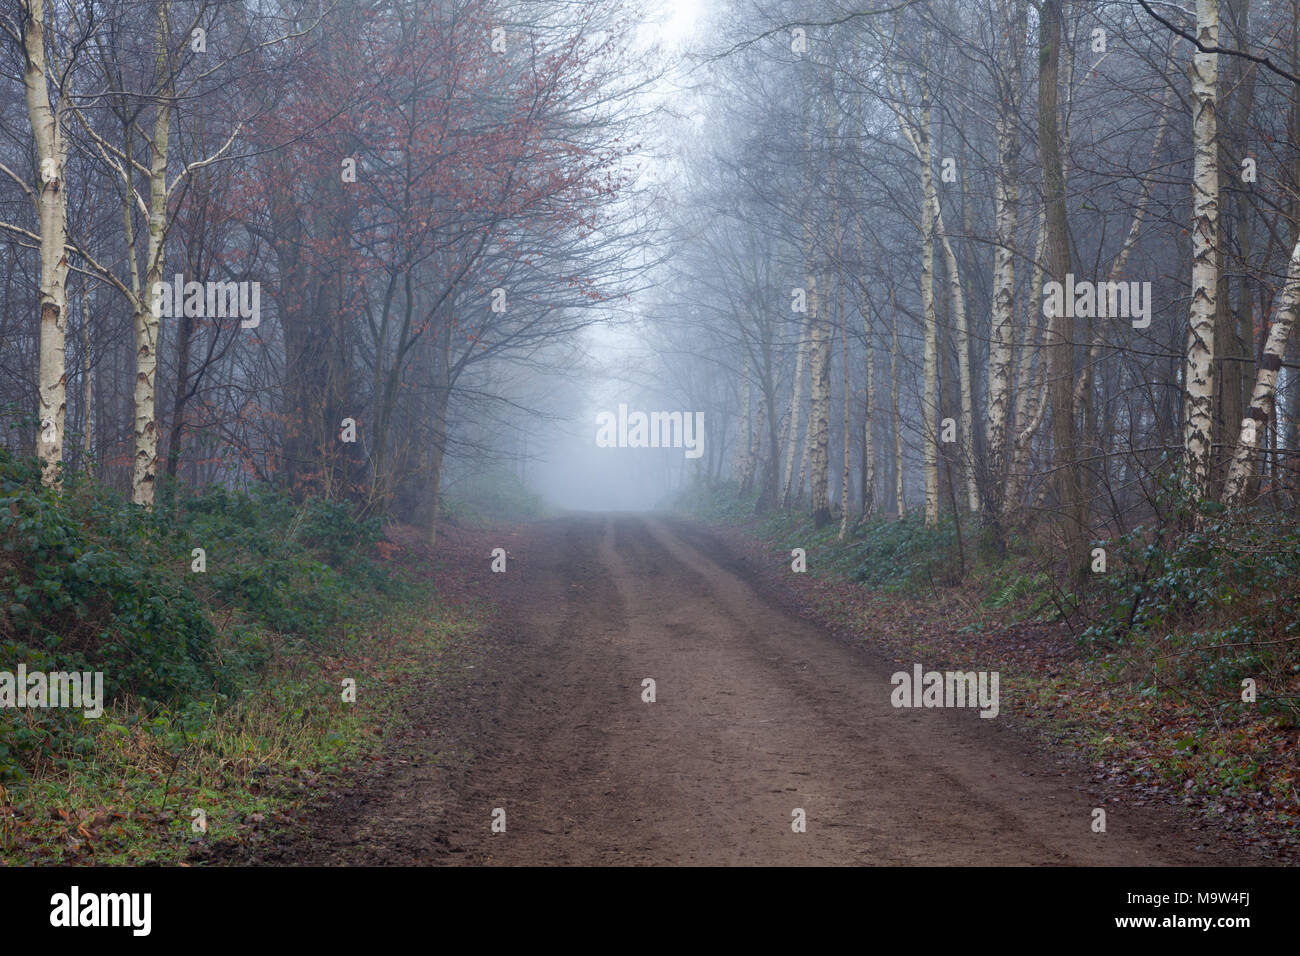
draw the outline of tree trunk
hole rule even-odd
[[[937,317],[934,296],[934,227],[933,211],[936,206],[928,136],[930,109],[928,92],[923,92],[922,129],[921,170],[923,200],[922,221],[922,258],[921,297],[924,316],[924,391],[922,396],[925,493],[925,522],[927,526],[936,526],[939,517],[938,428],[937,390],[938,386]]]
[[[1219,183],[1216,107],[1217,95],[1217,53],[1196,52],[1193,57],[1191,98],[1194,152],[1191,297],[1185,371],[1184,450],[1189,491],[1198,498],[1206,496],[1210,474],[1213,427],[1213,365],[1215,357],[1216,305],[1219,268],[1218,255]],[[1218,0],[1197,0],[1197,37],[1202,46],[1218,46]]]
[[[820,307],[812,304],[817,283],[815,254],[811,218],[805,218],[805,257],[808,262],[809,298],[809,314],[812,331],[811,340],[811,368],[812,388],[809,431],[811,497],[814,525],[820,529],[830,522],[829,474],[830,337],[823,325]],[[832,94],[829,90],[825,93],[826,123],[829,141],[829,193],[834,203],[836,171],[834,135],[835,120]],[[805,216],[811,217],[812,201]]]
[[[752,448],[751,435],[751,399],[750,378],[751,366],[747,349],[737,387],[737,399],[739,414],[736,429],[732,471],[741,495],[746,491],[752,470],[749,466],[749,456]]]
[[[60,104],[57,108],[50,102],[45,37],[44,0],[29,0],[23,26],[24,80],[28,113],[35,147],[37,193],[35,199],[39,227],[40,265],[39,310],[40,315],[37,454],[42,464],[42,484],[56,487],[60,481],[59,464],[62,460],[66,411],[66,363],[67,277],[69,266],[66,250],[67,228],[67,189],[64,180],[67,147]]]
[[[440,490],[448,432],[448,413],[450,394],[450,339],[451,317],[449,308],[446,320],[435,328],[436,335],[430,333],[433,350],[433,372],[432,433],[429,486],[430,500],[430,517],[428,544],[431,549],[436,545],[440,513]]]
[[[868,308],[863,313],[865,347],[866,389],[862,435],[863,454],[860,495],[861,499],[861,520],[870,517],[874,504],[875,462],[874,425],[876,412],[874,390],[874,351],[872,341],[872,325]]]
[[[1087,567],[1087,542],[1077,450],[1074,398],[1075,385],[1073,323],[1069,308],[1049,316],[1046,340],[1051,378],[1050,390],[1058,497],[1067,564],[1072,576],[1081,581]],[[1063,283],[1071,268],[1067,210],[1058,113],[1058,82],[1062,26],[1060,0],[1044,0],[1041,13],[1038,124],[1039,151],[1043,167],[1046,214],[1046,247],[1048,272],[1053,280]]]
[[[894,492],[896,515],[900,521],[905,516],[904,482],[904,464],[899,395],[898,365],[899,351],[898,324],[894,290],[891,284],[890,295],[891,317],[891,331],[892,335],[890,359],[892,424],[894,440]]]
[[[167,94],[171,89],[166,43],[169,37],[169,3],[163,2],[158,11],[155,65],[159,88],[165,94],[159,97],[150,149],[149,187],[150,191],[145,281],[137,296],[134,318],[136,353],[136,373],[133,398],[134,416],[134,455],[132,485],[132,501],[147,508],[153,507],[156,482],[158,431],[156,416],[156,384],[158,337],[161,323],[152,291],[163,277],[168,197],[166,180],[172,104]]]
[[[817,528],[823,527],[831,521],[829,501],[829,415],[830,393],[830,341],[822,324],[819,309],[810,304],[811,338],[811,368],[812,390],[808,439],[809,475],[814,523]],[[810,274],[809,303],[815,294],[817,278]]]
[[[1007,56],[1007,71],[994,71],[999,103],[996,128],[998,163],[994,202],[995,238],[988,381],[986,448],[987,461],[985,521],[992,527],[999,545],[1002,539],[1002,518],[1007,477],[1007,455],[1015,313],[1015,248],[1019,206],[1019,101],[1023,44],[1027,15],[1023,0],[1000,0],[997,8]]]
[[[809,346],[810,325],[806,320],[801,329],[797,353],[790,407],[790,419],[781,504],[782,508],[789,508],[791,504],[792,483],[794,474],[793,468],[800,437],[800,420],[804,372]]]
[[[1232,505],[1241,501],[1251,476],[1255,453],[1275,410],[1277,378],[1300,303],[1300,240],[1292,252],[1284,288],[1276,301],[1274,315],[1258,369],[1250,406],[1245,415],[1224,492],[1224,502]]]
[[[165,471],[170,481],[176,480],[181,451],[181,446],[185,425],[185,413],[189,375],[190,346],[193,333],[194,319],[181,310],[177,334],[177,372],[171,424],[168,437],[167,456]]]
[[[152,509],[156,480],[158,432],[156,416],[156,384],[158,340],[161,323],[152,294],[153,286],[163,278],[167,199],[166,190],[167,153],[170,123],[170,106],[164,102],[159,104],[151,148],[149,233],[147,247],[147,266],[143,288],[135,309],[136,374],[133,399],[135,448],[132,483],[133,502]]]
[[[918,85],[920,93],[920,120],[914,123],[905,112],[899,90],[895,89],[893,81],[887,77],[894,112],[918,162],[922,195],[921,226],[922,252],[921,297],[924,320],[924,389],[922,400],[925,494],[925,523],[933,527],[938,521],[940,496],[938,462],[939,421],[938,410],[938,391],[937,315],[934,294],[934,265],[935,237],[938,233],[949,261],[950,293],[961,316],[959,320],[964,326],[964,301],[952,249],[943,235],[941,211],[932,171],[931,116],[931,97],[928,80],[929,38],[927,33]],[[967,385],[969,377],[969,365],[967,361]]]
[[[1046,207],[1039,212],[1028,300],[1017,368],[1007,488],[1002,497],[1003,511],[1001,517],[1003,523],[1021,505],[1023,492],[1028,476],[1030,443],[1041,422],[1045,398],[1042,389],[1044,377],[1042,347],[1047,332],[1039,320],[1046,317],[1042,315],[1043,263],[1046,246]],[[1030,406],[1033,397],[1038,399],[1038,406]]]
[[[83,403],[83,432],[82,436],[83,470],[87,477],[93,476],[94,471],[92,435],[93,393],[90,306],[89,291],[83,281],[82,302],[83,311],[82,332],[83,365],[82,369]]]
[[[851,380],[847,346],[847,321],[845,305],[844,282],[839,283],[838,305],[840,322],[843,380],[843,460],[841,490],[841,521],[837,539],[842,541],[846,533],[850,509],[849,498],[851,467]],[[837,260],[843,260],[837,248]]]
[[[967,314],[964,294],[958,269],[958,262],[948,237],[936,188],[932,184],[933,228],[940,240],[948,278],[948,292],[954,319],[959,393],[958,403],[960,410],[959,445],[961,461],[959,472],[965,479],[966,506],[969,511],[977,512],[980,506],[974,471],[973,418],[972,385],[969,358],[970,353]],[[928,127],[924,138],[930,142]]]
[[[1254,280],[1258,274],[1251,261],[1251,204],[1242,196],[1236,203],[1236,244],[1238,251],[1237,292],[1231,343],[1238,359],[1237,381],[1240,388],[1235,404],[1243,416],[1252,399],[1251,390],[1257,374],[1255,365],[1256,345],[1253,302]],[[1239,62],[1240,80],[1235,87],[1233,133],[1236,156],[1239,161],[1249,154],[1250,142],[1251,113],[1253,109],[1256,69],[1253,64]],[[1249,49],[1249,14],[1250,0],[1238,0],[1227,7],[1237,49]],[[1236,419],[1225,417],[1228,428],[1224,441],[1230,440]],[[1296,142],[1294,130],[1291,142]]]
[[[778,428],[776,378],[773,372],[770,352],[765,352],[765,372],[761,388],[761,398],[768,430],[769,453],[764,460],[764,476],[756,507],[757,513],[765,513],[775,508],[780,477],[780,457],[783,444]]]
[[[760,394],[756,400],[754,394],[755,389],[752,382],[749,388],[750,400],[756,408],[756,418],[751,422],[750,433],[749,451],[746,464],[747,468],[743,486],[748,490],[752,490],[760,461],[762,446],[762,436],[763,430],[766,426],[766,408]]]

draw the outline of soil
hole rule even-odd
[[[1086,764],[1022,737],[1006,718],[981,719],[977,709],[893,708],[890,675],[906,668],[869,646],[856,645],[798,614],[713,533],[674,520],[636,515],[571,516],[535,525],[509,549],[507,572],[478,578],[502,613],[489,634],[444,656],[433,690],[410,715],[401,756],[321,805],[303,832],[288,840],[247,850],[243,862],[287,864],[586,865],[1237,865],[1258,862],[1175,808],[1127,805],[1097,791]],[[1096,807],[1106,807],[1106,832],[1092,830]],[[642,700],[645,678],[654,680],[655,702]],[[496,809],[504,810],[505,832],[492,831]],[[791,827],[801,809],[807,831]]]

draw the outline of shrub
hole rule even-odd
[[[41,486],[39,462],[0,452],[0,669],[12,670],[22,661],[30,670],[103,671],[105,696],[110,702],[129,699],[149,710],[215,707],[236,695],[268,660],[273,639],[328,644],[382,613],[387,601],[409,595],[412,587],[369,557],[381,531],[378,520],[358,520],[344,504],[312,499],[301,506],[265,487],[246,494],[218,488],[197,492],[175,487],[166,489],[154,511],[145,511],[99,485],[69,475],[61,494]],[[0,713],[0,776],[45,754],[77,752],[81,712],[27,710]],[[195,573],[191,565],[195,548],[204,549],[205,573]]]
[[[1232,514],[1211,508],[1198,528],[1182,531],[1163,526],[1142,527],[1106,543],[1109,571],[1101,580],[1104,598],[1102,611],[1082,635],[1084,642],[1105,649],[1127,648],[1148,653],[1152,675],[1176,670],[1182,678],[1207,691],[1237,684],[1241,679],[1270,672],[1292,676],[1300,669],[1300,529],[1288,515],[1256,511]],[[1277,705],[1261,699],[1261,710],[1270,711]],[[1281,697],[1283,710],[1293,710]]]
[[[912,588],[935,584],[944,585],[958,583],[960,564],[956,528],[951,516],[943,516],[935,526],[927,527],[921,514],[914,512],[897,521],[879,518],[864,524],[858,532],[864,537],[854,548],[855,580],[873,587]]]
[[[216,631],[195,596],[174,571],[158,564],[158,532],[154,517],[93,492],[71,487],[62,496],[40,486],[38,468],[0,453],[0,604],[4,609],[0,632],[12,642],[7,655],[17,653],[17,645],[58,655],[59,669],[103,670],[108,694],[130,693],[153,701],[194,693],[213,684],[216,674],[211,650]]]

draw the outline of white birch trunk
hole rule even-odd
[[[156,487],[158,428],[156,416],[156,382],[160,320],[152,290],[163,277],[169,194],[166,181],[172,104],[168,97],[161,96],[158,102],[150,148],[148,231],[144,284],[137,294],[134,319],[136,350],[136,373],[133,395],[134,427],[134,449],[132,496],[134,503],[152,509]],[[160,89],[171,90],[167,53],[169,6],[165,1],[159,8],[157,28],[156,76]]]
[[[1039,213],[1030,288],[1030,295],[1017,372],[1009,472],[1007,478],[1007,488],[1002,500],[1002,514],[1004,518],[1019,507],[1027,475],[1030,442],[1043,418],[1042,412],[1045,395],[1041,387],[1043,378],[1042,340],[1051,331],[1042,329],[1038,320],[1042,316],[1041,295],[1044,272],[1042,265],[1045,252],[1046,219],[1045,206]],[[1031,397],[1037,395],[1039,403],[1036,411],[1031,411]],[[1035,359],[1039,362],[1035,376]]]
[[[136,373],[133,395],[134,425],[134,455],[132,485],[133,502],[148,508],[152,508],[156,483],[158,432],[156,417],[156,381],[160,319],[152,292],[155,283],[162,281],[167,211],[166,171],[170,121],[170,105],[164,101],[159,103],[151,144],[150,191],[146,269],[144,283],[137,299],[134,318],[136,350]]]
[[[812,507],[815,521],[824,526],[829,517],[829,435],[830,341],[822,324],[819,303],[815,308],[813,302],[817,281],[815,276],[809,275],[809,312],[812,329],[810,338],[811,358],[811,395],[808,437],[809,473]]]
[[[1191,301],[1186,350],[1184,428],[1185,460],[1190,490],[1201,498],[1208,488],[1213,427],[1213,364],[1215,356],[1215,317],[1219,267],[1217,243],[1219,208],[1219,182],[1216,108],[1217,54],[1196,52],[1193,57],[1191,99],[1194,152]],[[1197,0],[1197,39],[1203,46],[1218,46],[1218,0]]]
[[[45,20],[44,0],[29,0],[23,26],[24,80],[28,113],[35,147],[40,266],[39,305],[40,314],[37,454],[42,464],[42,481],[47,487],[59,484],[58,462],[62,461],[66,412],[66,365],[67,277],[69,266],[66,250],[67,228],[67,192],[64,179],[67,146],[60,109],[51,104],[47,74],[47,56],[44,42]]]
[[[793,477],[793,469],[800,431],[801,404],[805,364],[809,346],[808,341],[809,328],[806,320],[801,331],[797,354],[790,408],[790,420],[786,450],[786,460],[783,483],[782,506],[789,507]]]
[[[952,304],[957,338],[959,388],[960,398],[960,437],[961,471],[965,478],[968,510],[976,513],[980,507],[974,471],[973,420],[972,386],[969,359],[969,341],[967,315],[957,260],[948,238],[936,189],[932,185],[933,227],[939,238],[947,270],[950,300]],[[929,137],[928,131],[926,137],[928,147]]]
[[[1250,405],[1244,418],[1223,494],[1224,504],[1235,504],[1241,501],[1253,473],[1253,463],[1265,429],[1275,410],[1277,380],[1300,303],[1300,239],[1292,252],[1284,288],[1278,297],[1263,354],[1259,363]]]
[[[811,503],[815,527],[823,527],[830,521],[829,470],[830,362],[832,338],[824,327],[820,310],[812,308],[810,287],[810,318],[813,333],[811,339],[812,357],[811,366],[812,388],[809,426]],[[827,90],[824,101],[829,150],[828,167],[828,189],[834,210],[836,194],[835,130],[837,119],[833,94]],[[810,282],[815,286],[813,257],[815,253],[811,219],[805,225],[806,255],[809,261]],[[812,215],[811,201],[814,194],[810,189],[807,217]],[[832,235],[832,243],[838,249],[838,236]]]
[[[895,90],[892,79],[887,77],[893,108],[905,137],[909,142],[918,161],[922,194],[921,225],[922,254],[921,293],[924,328],[924,383],[922,401],[923,460],[925,488],[925,524],[931,526],[937,525],[939,514],[938,470],[938,388],[937,319],[934,297],[934,258],[936,215],[939,205],[933,179],[931,147],[929,135],[931,128],[931,109],[926,71],[923,66],[921,80],[921,106],[919,123],[913,123],[903,109],[901,98]]]
[[[1003,514],[1007,463],[1008,423],[1010,412],[1014,330],[1015,282],[1015,246],[1019,208],[1019,98],[1026,9],[1021,0],[1000,0],[998,7],[1008,61],[1004,88],[999,97],[996,131],[998,154],[998,166],[994,202],[995,238],[990,341],[988,364],[987,446],[989,493],[989,518],[996,520]]]
[[[923,199],[922,226],[922,282],[921,294],[924,319],[924,391],[922,401],[923,418],[925,497],[925,522],[927,526],[936,526],[939,516],[938,465],[938,417],[937,396],[938,390],[937,319],[934,295],[934,224],[933,211],[937,206],[928,136],[923,133],[919,153]],[[930,108],[927,92],[923,101],[922,129],[928,131],[930,127]]]

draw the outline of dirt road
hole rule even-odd
[[[1164,811],[1108,804],[1107,833],[1092,833],[1092,811],[1106,795],[1089,793],[1075,765],[1036,752],[1001,719],[980,719],[975,710],[897,709],[890,704],[890,673],[904,669],[791,614],[759,589],[724,549],[696,527],[636,516],[590,516],[551,521],[526,548],[511,550],[507,573],[490,576],[506,615],[484,648],[443,666],[443,688],[420,723],[422,754],[398,772],[342,797],[320,815],[308,840],[277,862],[487,864],[992,864],[1216,864],[1243,862]],[[505,810],[505,833],[491,832],[494,809]],[[655,680],[656,702],[642,701],[644,678]],[[791,830],[796,808],[806,814],[806,833]]]

